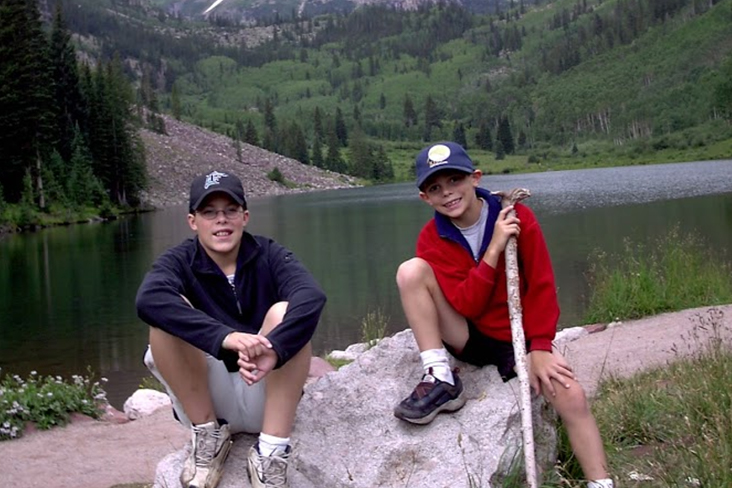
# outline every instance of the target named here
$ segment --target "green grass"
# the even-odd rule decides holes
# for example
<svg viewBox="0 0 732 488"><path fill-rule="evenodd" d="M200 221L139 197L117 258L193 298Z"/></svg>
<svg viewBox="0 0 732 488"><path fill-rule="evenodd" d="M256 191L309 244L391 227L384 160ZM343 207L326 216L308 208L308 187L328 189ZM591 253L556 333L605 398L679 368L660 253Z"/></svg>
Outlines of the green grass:
<svg viewBox="0 0 732 488"><path fill-rule="evenodd" d="M694 317L694 325L685 343L691 352L666 366L646 371L627 379L610 378L602 383L592 407L606 445L610 472L622 487L732 487L732 393L728 384L732 376L732 350L721 339L723 313L718 309L713 308ZM581 472L569 450L566 436L561 448L563 459L559 470L561 482L550 486L580 486ZM696 351L690 344L699 344L698 333L700 329L713 330L712 339ZM633 472L648 478L644 482L630 479Z"/></svg>
<svg viewBox="0 0 732 488"><path fill-rule="evenodd" d="M4 374L0 382L0 441L21 437L28 422L33 422L40 430L67 424L71 413L82 413L98 419L101 412L100 406L107 404L106 393L101 385L108 380L102 378L98 381L92 381L91 376L74 375L69 382L58 376L40 376L34 370L25 380L17 375Z"/></svg>
<svg viewBox="0 0 732 488"><path fill-rule="evenodd" d="M695 235L681 235L677 226L661 237L649 248L626 240L623 252L617 256L596 253L590 268L589 277L592 292L584 323L607 322L620 319L633 319L666 312L708 305L732 303L732 277L729 263L720 263Z"/></svg>
<svg viewBox="0 0 732 488"><path fill-rule="evenodd" d="M379 307L374 311L368 312L362 321L361 334L361 338L362 342L366 343L368 347L372 347L382 339L384 338L386 331L389 319Z"/></svg>

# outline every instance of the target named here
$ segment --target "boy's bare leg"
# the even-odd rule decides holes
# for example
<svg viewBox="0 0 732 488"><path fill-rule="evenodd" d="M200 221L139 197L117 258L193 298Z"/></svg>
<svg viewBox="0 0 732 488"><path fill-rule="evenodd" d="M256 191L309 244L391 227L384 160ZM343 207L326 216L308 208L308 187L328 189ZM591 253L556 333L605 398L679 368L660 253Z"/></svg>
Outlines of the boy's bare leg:
<svg viewBox="0 0 732 488"><path fill-rule="evenodd" d="M290 436L293 426L297 407L301 398L304 385L308 375L312 353L311 343L307 343L303 348L284 365L278 369L271 371L265 378L266 391L265 406L262 430L263 433L278 437L286 438ZM261 332L264 335L273 329L282 322L287 308L287 302L279 302L271 307L266 316Z"/></svg>
<svg viewBox="0 0 732 488"><path fill-rule="evenodd" d="M567 388L557 382L554 383L556 395L552 396L545 387L542 387L544 396L554 407L560 416L566 428L571 446L587 480L595 480L608 478L606 458L601 436L594 417L591 412L583 387L576 381L567 377L566 381L571 386ZM561 356L559 352L555 350L553 354Z"/></svg>
<svg viewBox="0 0 732 488"><path fill-rule="evenodd" d="M453 309L447 301L438 284L431 266L424 260L420 258L413 258L400 265L397 272L396 279L404 312L408 323L413 332L420 351L443 348L443 340L460 352L468 339L467 321Z"/></svg>
<svg viewBox="0 0 732 488"><path fill-rule="evenodd" d="M149 342L156 367L183 407L185 413L193 424L201 424L216 420L215 413L208 385L208 368L204 353L187 342L156 327L150 327L149 334Z"/></svg>

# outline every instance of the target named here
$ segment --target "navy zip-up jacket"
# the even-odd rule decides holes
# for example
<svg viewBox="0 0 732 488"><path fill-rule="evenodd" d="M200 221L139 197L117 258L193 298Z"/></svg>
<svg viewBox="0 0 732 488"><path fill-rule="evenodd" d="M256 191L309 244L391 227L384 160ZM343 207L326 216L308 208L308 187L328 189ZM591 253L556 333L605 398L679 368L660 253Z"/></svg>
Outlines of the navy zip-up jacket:
<svg viewBox="0 0 732 488"><path fill-rule="evenodd" d="M267 335L278 357L277 367L282 366L311 340L326 300L325 294L312 276L290 251L271 239L244 232L237 259L237 265L233 289L224 274L200 245L197 238L189 239L162 254L145 277L137 293L136 304L139 317L148 324L161 329L224 361L229 371L238 371L237 353L222 348L223 339L233 331L257 334L262 325L266 314L272 305L283 300L289 303L282 323ZM190 301L191 307L182 297Z"/></svg>

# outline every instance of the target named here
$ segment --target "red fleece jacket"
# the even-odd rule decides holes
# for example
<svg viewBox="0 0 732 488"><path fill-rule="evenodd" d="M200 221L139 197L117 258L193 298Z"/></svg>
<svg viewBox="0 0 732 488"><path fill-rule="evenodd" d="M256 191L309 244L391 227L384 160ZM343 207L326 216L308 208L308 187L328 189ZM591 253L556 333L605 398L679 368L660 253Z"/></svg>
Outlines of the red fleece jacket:
<svg viewBox="0 0 732 488"><path fill-rule="evenodd" d="M510 320L508 311L507 282L505 274L505 256L501 254L496 269L481 260L477 264L469 251L458 242L448 237L439 235L434 217L422 228L417 243L417 256L425 260L431 265L443 294L454 309L473 323L483 334L498 340L511 342ZM523 313L523 323L526 339L529 343L529 351L538 350L551 351L551 343L555 336L559 313L555 282L549 254L539 224L530 208L521 204L515 204L516 213L521 222L521 233L518 239L518 259L520 271L520 288ZM493 229L486 229L486 238L490 238ZM488 220L494 222L495 216Z"/></svg>

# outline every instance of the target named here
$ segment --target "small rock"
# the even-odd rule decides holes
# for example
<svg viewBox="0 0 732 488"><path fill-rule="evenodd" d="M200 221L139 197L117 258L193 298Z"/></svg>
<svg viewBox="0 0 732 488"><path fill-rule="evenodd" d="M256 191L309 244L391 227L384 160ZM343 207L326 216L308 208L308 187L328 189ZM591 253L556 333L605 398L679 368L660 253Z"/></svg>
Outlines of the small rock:
<svg viewBox="0 0 732 488"><path fill-rule="evenodd" d="M125 401L123 408L126 415L130 420L133 420L147 416L151 414L156 410L162 407L169 406L173 403L167 394L151 389L139 389L133 393L133 395Z"/></svg>

